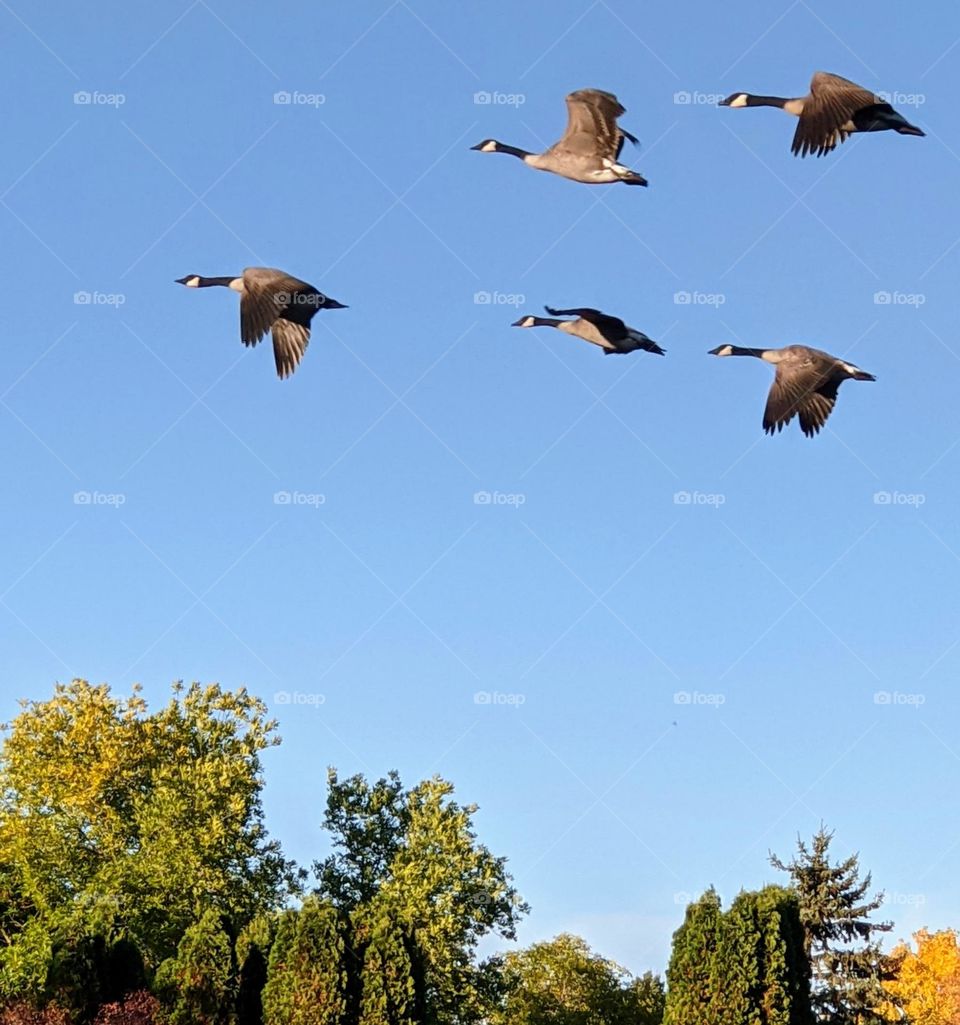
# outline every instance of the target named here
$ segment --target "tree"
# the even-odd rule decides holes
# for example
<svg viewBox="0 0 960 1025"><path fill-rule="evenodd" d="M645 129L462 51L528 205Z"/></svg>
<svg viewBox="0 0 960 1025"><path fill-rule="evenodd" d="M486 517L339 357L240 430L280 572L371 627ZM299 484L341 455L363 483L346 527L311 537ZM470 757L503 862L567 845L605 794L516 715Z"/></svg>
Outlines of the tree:
<svg viewBox="0 0 960 1025"><path fill-rule="evenodd" d="M700 899L687 907L684 922L674 934L670 961L667 970L667 995L664 1018L665 1025L700 1025L713 1022L706 1011L716 1006L716 995L714 989L715 962L721 931L721 901L712 886Z"/></svg>
<svg viewBox="0 0 960 1025"><path fill-rule="evenodd" d="M553 940L535 944L524 950L507 953L502 960L506 995L501 1007L491 1018L491 1025L649 1025L659 1025L661 1018L657 1016L658 995L662 1017L663 983L648 974L643 980L635 980L626 969L592 951L582 938L563 933Z"/></svg>
<svg viewBox="0 0 960 1025"><path fill-rule="evenodd" d="M262 915L250 921L239 934L236 945L236 958L239 969L236 1006L236 1025L263 1025L262 993L268 978L268 961L275 934L275 920L270 916Z"/></svg>
<svg viewBox="0 0 960 1025"><path fill-rule="evenodd" d="M179 945L176 957L162 963L157 973L156 985L168 1009L171 1025L226 1025L233 1005L235 972L231 939L219 914L209 909L199 921L186 930Z"/></svg>
<svg viewBox="0 0 960 1025"><path fill-rule="evenodd" d="M474 805L460 806L451 799L453 785L437 777L405 791L395 771L371 786L360 774L342 782L331 768L324 826L331 832L334 853L314 866L318 895L349 914L365 910L374 918L386 916L415 936L423 961L425 997L432 1019L441 1023L479 1020L485 1011L484 984L474 958L479 939L491 932L513 939L518 918L528 910L512 885L503 858L494 857L473 832Z"/></svg>
<svg viewBox="0 0 960 1025"><path fill-rule="evenodd" d="M329 903L310 896L299 910L286 912L281 920L270 956L266 984L262 996L264 1019L270 1025L342 1025L350 1019L348 1012L349 992L347 950L349 942L349 926L343 914Z"/></svg>
<svg viewBox="0 0 960 1025"><path fill-rule="evenodd" d="M50 701L22 703L22 711L6 729L0 757L0 926L9 941L0 964L0 991L29 991L37 975L32 961L41 935L99 933L107 943L125 935L137 944L150 970L174 954L184 931L212 907L241 924L260 911L276 907L298 884L291 865L282 858L278 844L266 838L260 796L263 782L259 754L277 741L264 704L243 691L225 692L219 686L175 685L168 705L151 714L136 687L129 698L114 696L108 687L78 680L57 687Z"/></svg>
<svg viewBox="0 0 960 1025"><path fill-rule="evenodd" d="M902 1021L904 1016L911 1025L956 1025L960 1020L960 942L955 931L945 930L931 934L924 928L913 935L916 951L901 942L889 955L890 977L883 984L890 1001L885 1010L889 1021Z"/></svg>
<svg viewBox="0 0 960 1025"><path fill-rule="evenodd" d="M664 1021L669 1025L812 1025L809 990L810 970L803 944L804 939L796 894L780 887L770 886L758 892L740 892L727 912L722 913L719 898L712 888L687 909L684 925L674 934Z"/></svg>
<svg viewBox="0 0 960 1025"><path fill-rule="evenodd" d="M804 930L804 947L811 963L813 1011L817 1020L835 1025L870 1025L883 1020L880 1010L885 998L882 982L883 956L873 934L888 931L892 923L870 921L870 915L882 906L883 894L870 898L871 874L861 880L858 854L834 864L830 862L829 847L834 834L821 827L809 846L798 838L797 855L787 864L771 853L770 860L776 868L789 873L799 900L800 917Z"/></svg>
<svg viewBox="0 0 960 1025"><path fill-rule="evenodd" d="M354 928L354 944L364 946L360 981L360 1025L415 1025L425 1020L423 984L422 955L410 930L385 913L380 913L371 921Z"/></svg>
<svg viewBox="0 0 960 1025"><path fill-rule="evenodd" d="M643 976L634 978L628 986L626 996L628 1011L627 1021L639 1025L661 1025L664 1019L665 1009L665 988L663 978L647 970Z"/></svg>

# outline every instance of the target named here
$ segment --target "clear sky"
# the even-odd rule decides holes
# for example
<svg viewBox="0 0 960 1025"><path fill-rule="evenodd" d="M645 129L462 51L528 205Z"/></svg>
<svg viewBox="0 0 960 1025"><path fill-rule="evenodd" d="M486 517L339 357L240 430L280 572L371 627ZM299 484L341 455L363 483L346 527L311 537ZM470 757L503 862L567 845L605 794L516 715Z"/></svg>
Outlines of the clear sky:
<svg viewBox="0 0 960 1025"><path fill-rule="evenodd" d="M959 311L960 141L955 108L960 9L950 4L862 3L568 0L545 3L364 0L360 3L42 3L2 2L4 141L0 156L5 322L0 417L6 471L0 615L4 716L75 675L163 701L174 678L250 687L278 716L284 744L266 756L268 826L302 864L326 852L320 829L326 765L375 777L396 766L407 784L439 772L476 804L479 836L508 863L532 910L520 933L524 944L569 929L635 971L664 968L686 898L715 883L723 898L779 878L766 861L824 822L836 829L836 856L859 849L901 937L920 926L960 926L957 793L960 654ZM581 186L469 148L488 136L536 151L563 132L565 93L586 86L616 92L642 145L623 156L650 179L650 189ZM715 99L735 91L800 95L819 68L889 93L928 137L857 136L823 160L790 156L793 121L778 111L715 109ZM277 381L269 345L241 346L236 295L184 290L175 277L236 274L247 265L282 266L351 307L317 316L306 359L291 380ZM828 428L811 442L794 425L771 439L760 428L771 367L706 354L725 341L760 347L802 342L848 357L878 379L844 384ZM612 358L556 332L512 330L510 322L545 305L598 305L659 340L669 353Z"/></svg>

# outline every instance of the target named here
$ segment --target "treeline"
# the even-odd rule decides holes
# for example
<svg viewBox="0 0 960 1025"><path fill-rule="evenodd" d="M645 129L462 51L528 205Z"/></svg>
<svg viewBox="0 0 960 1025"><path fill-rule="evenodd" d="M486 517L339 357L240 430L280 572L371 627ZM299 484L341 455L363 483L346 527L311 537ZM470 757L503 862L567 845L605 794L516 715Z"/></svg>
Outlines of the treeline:
<svg viewBox="0 0 960 1025"><path fill-rule="evenodd" d="M511 941L527 908L500 858L479 841L472 826L476 807L455 802L451 784L436 777L406 789L395 772L374 782L329 771L322 822L333 853L304 870L288 861L263 825L261 753L279 740L263 703L246 692L177 684L167 705L151 712L136 689L128 698L78 680L57 687L49 701L27 703L6 730L0 757L0 1025L673 1025L862 1025L889 1020L954 1025L960 1018L922 1017L931 1000L938 1008L952 970L960 1005L960 960L954 936L922 936L916 953L902 945L885 958L873 935L889 927L870 918L880 905L854 857L834 865L829 858L830 834L823 830L788 863L772 858L775 867L789 874L789 885L740 894L725 912L713 889L691 904L676 934L665 982L651 972L637 978L570 935L486 959L477 958L478 942L491 934Z"/></svg>

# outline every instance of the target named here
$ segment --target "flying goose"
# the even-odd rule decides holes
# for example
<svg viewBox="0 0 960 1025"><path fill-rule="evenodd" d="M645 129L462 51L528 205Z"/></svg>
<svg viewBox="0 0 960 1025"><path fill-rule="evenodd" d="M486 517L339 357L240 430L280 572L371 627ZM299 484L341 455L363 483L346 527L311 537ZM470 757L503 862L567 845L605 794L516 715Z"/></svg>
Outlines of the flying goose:
<svg viewBox="0 0 960 1025"><path fill-rule="evenodd" d="M792 345L779 349L753 349L726 344L709 351L714 356L754 356L776 365L776 372L764 413L763 426L766 433L773 434L781 430L798 414L802 431L807 437L813 437L823 426L834 408L839 385L846 379L876 381L875 377L853 365L820 350L801 345Z"/></svg>
<svg viewBox="0 0 960 1025"><path fill-rule="evenodd" d="M471 149L483 152L509 154L521 159L529 166L586 184L595 184L621 182L630 185L646 186L648 182L638 173L618 162L625 138L637 145L637 139L617 124L617 118L626 111L613 94L595 89L582 89L567 95L568 123L563 137L543 153L535 154L488 138Z"/></svg>
<svg viewBox="0 0 960 1025"><path fill-rule="evenodd" d="M175 281L191 288L218 286L228 287L240 294L241 338L245 345L254 347L269 330L272 334L277 375L283 379L295 371L308 345L311 319L321 309L347 308L306 282L275 268L247 267L239 277L204 277L193 273Z"/></svg>
<svg viewBox="0 0 960 1025"><path fill-rule="evenodd" d="M794 155L804 156L814 152L818 157L830 152L851 133L893 130L904 135L925 136L923 131L905 120L892 106L870 91L840 76L819 71L812 76L809 95L797 99L754 95L742 92L731 94L719 106L735 107L767 106L778 107L799 118L791 149Z"/></svg>
<svg viewBox="0 0 960 1025"><path fill-rule="evenodd" d="M545 311L553 316L576 316L577 320L562 320L526 315L510 326L526 328L550 326L603 348L605 354L624 354L640 349L653 353L664 355L666 351L643 333L627 326L623 321L592 308L556 309L545 306Z"/></svg>

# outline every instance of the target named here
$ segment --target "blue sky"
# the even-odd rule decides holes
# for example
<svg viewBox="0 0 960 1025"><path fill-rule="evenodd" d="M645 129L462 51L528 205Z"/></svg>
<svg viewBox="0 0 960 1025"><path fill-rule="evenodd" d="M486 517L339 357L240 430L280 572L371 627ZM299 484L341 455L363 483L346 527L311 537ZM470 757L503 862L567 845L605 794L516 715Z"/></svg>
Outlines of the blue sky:
<svg viewBox="0 0 960 1025"><path fill-rule="evenodd" d="M685 900L714 883L724 898L778 878L766 861L824 822L836 829L836 855L859 849L900 935L960 924L956 806L960 574L957 300L960 146L954 109L960 10L846 3L636 5L619 0L463 5L431 0L373 0L357 5L218 3L31 5L3 3L5 140L0 159L7 339L0 409L6 465L0 627L6 667L2 717L75 675L164 701L173 678L245 685L268 700L285 742L266 757L268 826L305 864L326 851L320 830L326 765L377 776L396 766L407 783L440 772L478 805L478 833L509 865L533 910L520 932L524 943L572 930L634 971L663 970ZM468 148L488 135L535 151L562 133L565 93L588 86L616 92L642 148L624 152L651 188L583 187ZM713 98L735 91L801 95L818 68L900 96L897 105L928 137L857 136L822 161L790 156L793 123L777 110L716 110ZM351 307L315 318L311 346L293 379L277 381L269 346L241 346L235 295L180 289L177 276L236 274L246 265L280 265ZM823 435L764 437L760 421L772 371L758 361L712 359L707 350L726 341L762 347L804 342L844 355L877 376L876 384L847 383ZM663 343L668 356L613 359L556 332L511 330L510 322L545 305L603 307Z"/></svg>

